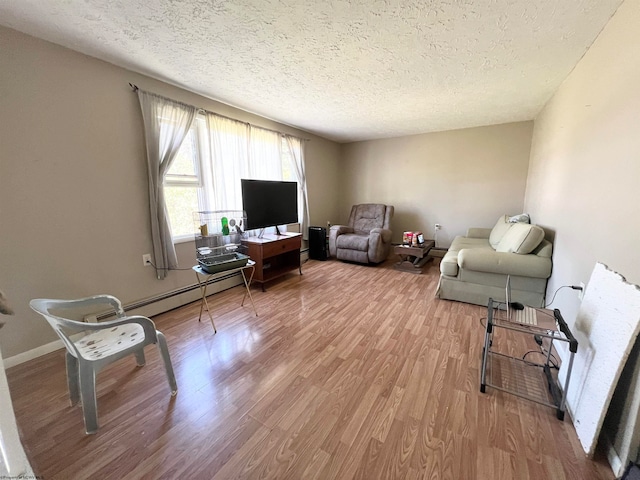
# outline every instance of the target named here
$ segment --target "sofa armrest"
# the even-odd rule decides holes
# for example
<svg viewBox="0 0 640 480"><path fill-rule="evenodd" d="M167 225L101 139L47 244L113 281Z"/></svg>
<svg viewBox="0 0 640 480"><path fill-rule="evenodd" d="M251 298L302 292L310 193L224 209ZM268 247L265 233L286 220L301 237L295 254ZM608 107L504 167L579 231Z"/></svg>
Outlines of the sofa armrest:
<svg viewBox="0 0 640 480"><path fill-rule="evenodd" d="M343 234L349 233L353 233L354 229L348 226L340 225L334 225L330 227L329 236L329 250L331 256L335 257L337 253L336 241L337 237Z"/></svg>
<svg viewBox="0 0 640 480"><path fill-rule="evenodd" d="M492 229L488 228L482 228L472 227L467 230L467 232L466 237L473 238L484 238L489 239L490 235Z"/></svg>
<svg viewBox="0 0 640 480"><path fill-rule="evenodd" d="M474 271L507 275L513 275L536 278L548 278L551 274L551 269L552 263L550 258L546 258L531 254L523 255L512 253L501 252L485 249L461 249L458 254L458 264L461 269Z"/></svg>

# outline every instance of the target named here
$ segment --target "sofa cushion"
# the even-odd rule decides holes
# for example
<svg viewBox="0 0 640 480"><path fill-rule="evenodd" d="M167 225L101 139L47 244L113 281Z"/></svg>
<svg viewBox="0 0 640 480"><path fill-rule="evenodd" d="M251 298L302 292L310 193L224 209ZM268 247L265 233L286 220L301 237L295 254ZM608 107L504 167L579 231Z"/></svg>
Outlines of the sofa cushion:
<svg viewBox="0 0 640 480"><path fill-rule="evenodd" d="M515 223L504 234L496 248L496 252L504 252L520 254L530 254L540 243L544 237L544 231L540 226L521 223Z"/></svg>
<svg viewBox="0 0 640 480"><path fill-rule="evenodd" d="M496 224L491 231L489 238L489 243L495 250L503 237L511 228L515 224L509 222L509 215L502 215L498 220Z"/></svg>
<svg viewBox="0 0 640 480"><path fill-rule="evenodd" d="M531 253L532 254L544 258L551 258L552 256L553 248L552 243L545 239L543 239L540 243Z"/></svg>

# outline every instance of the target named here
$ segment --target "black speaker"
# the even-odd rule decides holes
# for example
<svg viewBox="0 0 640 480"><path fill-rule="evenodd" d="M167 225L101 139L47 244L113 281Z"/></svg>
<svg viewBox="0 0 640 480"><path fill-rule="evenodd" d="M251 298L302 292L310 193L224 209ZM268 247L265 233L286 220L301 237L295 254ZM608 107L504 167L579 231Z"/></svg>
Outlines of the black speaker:
<svg viewBox="0 0 640 480"><path fill-rule="evenodd" d="M309 258L317 260L326 260L328 257L328 250L326 232L326 228L322 227L311 226L309 229Z"/></svg>

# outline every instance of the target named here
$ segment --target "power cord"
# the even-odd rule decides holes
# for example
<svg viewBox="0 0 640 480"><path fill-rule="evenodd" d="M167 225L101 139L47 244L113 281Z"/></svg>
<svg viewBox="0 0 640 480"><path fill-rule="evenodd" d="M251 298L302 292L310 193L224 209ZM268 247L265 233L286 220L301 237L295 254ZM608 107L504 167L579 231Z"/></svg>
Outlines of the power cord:
<svg viewBox="0 0 640 480"><path fill-rule="evenodd" d="M546 351L543 350L539 351L533 350L531 350L527 352L522 356L522 360L526 361L526 357L531 354L538 354L546 356ZM552 367L557 370L559 369L559 368L556 357L553 353L551 353L550 358L551 362L550 362ZM527 362L527 364L534 366L544 366L542 365L536 364L531 362Z"/></svg>
<svg viewBox="0 0 640 480"><path fill-rule="evenodd" d="M562 289L565 288L570 288L574 290L583 290L582 286L576 285L565 285L560 287L555 291L551 300L548 304L546 304L544 308L546 308L550 306L554 301L558 292Z"/></svg>

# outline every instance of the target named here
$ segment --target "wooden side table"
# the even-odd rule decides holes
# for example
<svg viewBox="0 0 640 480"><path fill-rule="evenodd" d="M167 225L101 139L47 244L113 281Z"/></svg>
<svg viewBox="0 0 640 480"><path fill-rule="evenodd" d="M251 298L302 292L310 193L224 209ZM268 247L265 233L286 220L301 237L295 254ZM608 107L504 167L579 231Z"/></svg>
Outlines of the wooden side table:
<svg viewBox="0 0 640 480"><path fill-rule="evenodd" d="M432 240L425 240L424 244L417 246L412 246L398 245L394 246L394 253L400 256L400 261L394 265L394 268L401 271L417 274L422 274L422 268L427 262L433 258L429 253L431 249L435 246L435 242Z"/></svg>
<svg viewBox="0 0 640 480"><path fill-rule="evenodd" d="M262 238L252 237L242 240L242 244L246 246L251 260L255 262L255 274L252 281L262 284L262 291L265 291L264 283L284 275L293 270L298 269L301 276L302 274L300 259L300 254L302 233L289 232L281 235L266 235Z"/></svg>

